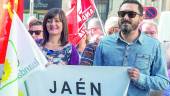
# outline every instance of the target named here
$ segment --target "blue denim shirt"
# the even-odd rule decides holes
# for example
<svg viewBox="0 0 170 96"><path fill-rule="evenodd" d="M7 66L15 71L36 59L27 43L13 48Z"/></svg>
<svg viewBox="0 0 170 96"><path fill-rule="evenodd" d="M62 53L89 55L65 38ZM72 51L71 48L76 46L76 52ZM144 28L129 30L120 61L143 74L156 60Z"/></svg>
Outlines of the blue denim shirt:
<svg viewBox="0 0 170 96"><path fill-rule="evenodd" d="M162 90L164 89L168 86L169 82L167 74L167 67L164 55L162 53L161 49L161 45L159 41L146 35L142 32L137 40L136 40L131 44L130 44L126 42L120 37L119 33L117 33L110 36L108 36L102 39L99 44L96 50L94 61L94 65L101 66L128 66L138 68L140 71L140 76L138 80L139 81L133 81L131 80L128 90L128 96L149 96L150 89L157 90Z"/></svg>

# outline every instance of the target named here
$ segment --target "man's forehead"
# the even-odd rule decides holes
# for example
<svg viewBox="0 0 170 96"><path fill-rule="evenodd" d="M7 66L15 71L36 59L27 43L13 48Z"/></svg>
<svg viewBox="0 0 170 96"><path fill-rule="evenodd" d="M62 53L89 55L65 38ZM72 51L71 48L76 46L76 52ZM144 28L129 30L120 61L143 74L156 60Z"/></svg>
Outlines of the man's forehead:
<svg viewBox="0 0 170 96"><path fill-rule="evenodd" d="M157 30L155 28L151 26L152 27L143 27L142 31L150 31L155 32Z"/></svg>
<svg viewBox="0 0 170 96"><path fill-rule="evenodd" d="M120 8L120 11L131 11L138 12L138 5L133 3L127 3L123 4Z"/></svg>
<svg viewBox="0 0 170 96"><path fill-rule="evenodd" d="M35 25L29 28L32 29L39 29L43 30L43 29L42 25Z"/></svg>
<svg viewBox="0 0 170 96"><path fill-rule="evenodd" d="M142 25L142 29L156 29L156 26L152 25L154 24L149 23L145 23Z"/></svg>

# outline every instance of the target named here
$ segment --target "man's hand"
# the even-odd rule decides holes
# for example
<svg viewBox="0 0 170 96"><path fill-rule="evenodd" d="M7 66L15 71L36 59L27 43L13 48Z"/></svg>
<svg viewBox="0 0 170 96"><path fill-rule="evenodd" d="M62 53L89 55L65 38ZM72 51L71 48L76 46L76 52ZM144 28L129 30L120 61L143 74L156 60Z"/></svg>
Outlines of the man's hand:
<svg viewBox="0 0 170 96"><path fill-rule="evenodd" d="M135 68L132 68L128 70L129 77L133 80L136 81L139 79L140 73L139 69Z"/></svg>

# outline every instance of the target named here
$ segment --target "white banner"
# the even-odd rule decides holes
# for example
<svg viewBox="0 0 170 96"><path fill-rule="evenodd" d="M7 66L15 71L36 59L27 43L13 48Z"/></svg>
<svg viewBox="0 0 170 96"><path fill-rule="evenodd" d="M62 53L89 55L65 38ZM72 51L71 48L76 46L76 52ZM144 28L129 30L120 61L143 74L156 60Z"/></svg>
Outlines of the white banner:
<svg viewBox="0 0 170 96"><path fill-rule="evenodd" d="M47 70L37 72L33 74L28 78L26 82L27 86L27 90L29 94L29 96L79 96L81 95L86 96L126 96L128 88L130 81L127 71L128 67L124 67L102 66L63 66L50 65L47 69Z"/></svg>

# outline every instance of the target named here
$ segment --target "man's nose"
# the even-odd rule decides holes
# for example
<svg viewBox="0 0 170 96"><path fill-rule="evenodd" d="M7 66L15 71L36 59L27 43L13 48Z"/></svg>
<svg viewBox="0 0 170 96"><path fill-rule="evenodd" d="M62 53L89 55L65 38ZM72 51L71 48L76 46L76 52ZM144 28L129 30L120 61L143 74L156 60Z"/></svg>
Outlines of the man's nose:
<svg viewBox="0 0 170 96"><path fill-rule="evenodd" d="M129 18L128 14L125 14L124 18L125 20L129 20Z"/></svg>
<svg viewBox="0 0 170 96"><path fill-rule="evenodd" d="M34 32L32 35L33 39L36 39L36 34Z"/></svg>

